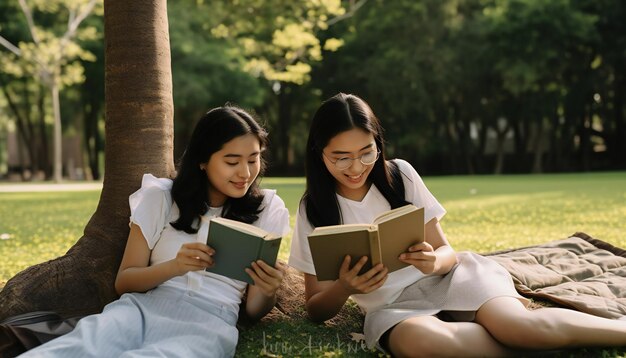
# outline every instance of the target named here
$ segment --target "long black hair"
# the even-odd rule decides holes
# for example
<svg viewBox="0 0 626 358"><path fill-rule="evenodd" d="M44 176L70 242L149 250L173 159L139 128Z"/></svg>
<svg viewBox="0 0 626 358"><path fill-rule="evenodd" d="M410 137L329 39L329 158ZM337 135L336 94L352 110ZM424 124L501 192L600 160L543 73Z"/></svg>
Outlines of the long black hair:
<svg viewBox="0 0 626 358"><path fill-rule="evenodd" d="M306 150L305 166L306 178L306 190L301 200L305 206L308 220L314 227L341 224L342 219L336 196L336 183L334 178L323 163L322 152L330 140L338 134L355 128L359 128L373 135L377 147L381 153L375 164L368 178L378 189L390 204L392 209L409 203L405 200L405 191L400 171L396 164L386 160L383 134L383 130L379 121L367 103L356 95L339 93L324 102L315 113L310 127Z"/></svg>
<svg viewBox="0 0 626 358"><path fill-rule="evenodd" d="M209 206L207 202L210 184L206 172L200 169L200 164L208 162L211 156L222 148L224 144L237 137L253 133L259 140L262 153L267 144L267 133L250 114L242 109L232 105L228 105L210 110L199 120L193 132L189 143L178 164L178 170L171 192L180 212L179 218L170 224L175 228L190 233L196 233L198 229L193 222L207 212ZM251 223L258 219L258 215L261 211L260 206L263 200L263 195L258 185L259 178L263 175L265 168L265 162L261 156L261 169L257 177L243 197L239 198L229 198L224 205L223 216L232 219L244 222Z"/></svg>

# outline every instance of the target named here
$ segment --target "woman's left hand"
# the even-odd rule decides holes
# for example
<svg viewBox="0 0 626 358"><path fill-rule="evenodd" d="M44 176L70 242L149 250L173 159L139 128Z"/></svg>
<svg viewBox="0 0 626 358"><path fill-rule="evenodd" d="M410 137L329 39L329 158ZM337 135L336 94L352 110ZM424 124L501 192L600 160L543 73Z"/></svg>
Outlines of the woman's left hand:
<svg viewBox="0 0 626 358"><path fill-rule="evenodd" d="M421 242L423 243L416 244L408 248L407 252L404 253L399 256L400 261L407 263L412 265L425 274L429 274L434 273L436 269L437 257L432 246L427 242Z"/></svg>
<svg viewBox="0 0 626 358"><path fill-rule="evenodd" d="M273 267L261 260L257 260L251 264L252 269L246 267L245 271L250 275L254 282L254 285L260 290L262 294L268 297L273 297L276 293L282 282L286 271L286 265L279 261L275 262L277 266Z"/></svg>

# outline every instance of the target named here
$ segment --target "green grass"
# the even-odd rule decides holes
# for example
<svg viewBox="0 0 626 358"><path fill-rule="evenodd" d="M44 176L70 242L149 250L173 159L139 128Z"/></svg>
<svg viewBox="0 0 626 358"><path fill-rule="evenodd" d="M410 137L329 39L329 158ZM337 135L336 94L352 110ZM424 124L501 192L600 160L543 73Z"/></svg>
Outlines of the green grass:
<svg viewBox="0 0 626 358"><path fill-rule="evenodd" d="M626 237L623 232L626 215L626 173L614 173L541 175L452 177L426 178L425 183L449 212L441 222L448 238L457 250L491 251L540 243L566 237L579 231L621 247L626 247Z"/></svg>
<svg viewBox="0 0 626 358"><path fill-rule="evenodd" d="M424 182L449 212L441 222L448 239L455 249L487 252L542 243L563 238L580 231L623 248L626 247L626 237L623 233L626 210L626 172L612 173L540 175L425 177ZM62 255L82 234L82 230L95 210L99 196L99 191L81 192L17 193L0 193L0 286L19 271L29 266ZM350 341L348 333L361 333L361 322L357 320L346 320L325 325L313 324L304 319L261 322L242 331L237 357L270 356L362 356L377 357L378 353L367 351L357 343ZM304 189L304 180L300 178L265 178L262 186L276 189L290 210L292 228L299 199ZM585 357L592 356L614 357L626 355L625 349L581 349L557 353L549 356ZM291 237L287 237L280 253L281 258L286 260ZM347 312L358 312L356 307L348 305Z"/></svg>
<svg viewBox="0 0 626 358"><path fill-rule="evenodd" d="M97 190L84 192L51 192L47 193L37 192L0 193L0 269L0 286L3 286L6 281L20 271L35 264L55 258L64 254L82 235L84 227L95 210L100 194Z"/></svg>

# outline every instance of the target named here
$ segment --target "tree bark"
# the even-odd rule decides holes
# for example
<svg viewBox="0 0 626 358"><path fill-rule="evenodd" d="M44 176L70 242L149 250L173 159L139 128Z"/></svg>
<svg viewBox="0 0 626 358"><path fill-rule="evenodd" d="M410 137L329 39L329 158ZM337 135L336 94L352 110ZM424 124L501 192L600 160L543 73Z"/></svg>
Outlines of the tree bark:
<svg viewBox="0 0 626 358"><path fill-rule="evenodd" d="M13 315L36 310L51 310L67 316L100 312L104 305L117 298L114 288L114 281L128 235L128 196L139 187L142 174L148 172L161 177L174 176L173 151L173 110L171 68L166 0L141 0L127 1L105 0L105 89L106 157L103 189L97 209L85 228L84 235L64 256L26 269L11 279L0 293L0 320Z"/></svg>

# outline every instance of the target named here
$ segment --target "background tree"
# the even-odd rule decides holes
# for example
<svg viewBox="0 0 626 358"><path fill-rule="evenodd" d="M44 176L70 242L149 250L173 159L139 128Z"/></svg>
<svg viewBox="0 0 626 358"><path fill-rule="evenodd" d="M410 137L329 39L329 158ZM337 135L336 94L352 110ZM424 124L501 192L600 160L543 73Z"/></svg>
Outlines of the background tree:
<svg viewBox="0 0 626 358"><path fill-rule="evenodd" d="M114 288L114 281L124 248L128 232L128 196L139 187L142 173L149 172L161 177L172 177L174 173L173 156L173 107L168 24L166 0L149 0L125 1L105 0L104 5L106 62L105 73L106 120L107 153L105 164L106 169L101 197L96 211L85 228L84 236L62 257L28 268L9 280L0 293L0 320L12 315L35 310L54 310L65 316L98 312L106 304L117 297Z"/></svg>
<svg viewBox="0 0 626 358"><path fill-rule="evenodd" d="M309 120L321 100L340 91L357 93L369 101L387 125L390 155L407 158L425 174L506 173L611 170L626 168L626 105L626 77L623 65L626 61L625 4L608 0L558 0L547 2L524 0L344 0L305 1L261 0L213 1L182 0L169 2L175 112L175 157L184 148L195 119L206 109L231 101L257 112L270 129L270 175L302 175L303 144L307 134ZM14 61L0 61L0 96L4 97L3 107L27 147L23 160L32 162L35 169L51 167L44 150L48 147L50 129L49 92L35 78L17 77L4 67L16 67ZM76 39L77 44L99 59L95 62L80 60L87 80L79 86L66 87L61 96L64 129L83 134L91 171L98 178L103 147L102 56L104 52L101 41ZM12 44L31 36L18 0L0 1L0 33ZM35 19L42 28L53 28L66 13L55 15L37 9ZM89 16L84 24L101 32L101 17ZM29 0L31 4L51 4L55 2Z"/></svg>
<svg viewBox="0 0 626 358"><path fill-rule="evenodd" d="M18 77L14 75L15 72L20 73L19 66L9 61L7 52L0 51L0 89L4 98L3 107L19 138L24 144L23 148L26 152L26 156L19 149L17 159L22 169L20 173L23 180L30 180L42 172L46 176L50 176L52 171L48 154L48 135L44 105L45 101L45 90L33 77ZM7 41L8 46L17 43L19 39L28 37L28 28L24 17L17 2L8 1L0 3L0 32L4 37L0 36L0 41ZM27 166L30 162L30 174L24 170ZM11 66L15 69L5 69ZM5 126L7 133L9 127Z"/></svg>
<svg viewBox="0 0 626 358"><path fill-rule="evenodd" d="M210 108L223 105L227 102L232 102L245 108L251 109L259 107L265 98L265 90L259 80L243 70L245 59L231 41L213 36L210 30L219 24L219 20L228 9L219 6L213 2L205 2L192 0L168 1L168 11L170 19L170 29L175 117L175 158L180 157L198 118Z"/></svg>
<svg viewBox="0 0 626 358"><path fill-rule="evenodd" d="M335 51L341 46L342 42L339 38L326 38L322 43L319 36L330 26L352 16L368 0L350 1L344 4L339 0L314 1L254 0L242 0L233 4L229 1L210 3L213 8L228 10L218 12L224 15L211 30L213 36L232 41L244 60L243 70L262 80L267 90L265 102L259 110L269 119L270 133L273 145L270 149L274 165L273 172L288 173L293 170L295 160L293 146L296 142L293 127L299 123L306 123L309 113L305 109L314 109L316 102L310 100L317 98L309 89L301 89L310 81L312 67L323 60L322 50ZM301 131L299 137L307 135Z"/></svg>
<svg viewBox="0 0 626 358"><path fill-rule="evenodd" d="M462 117L458 123L448 123L452 116L464 115L464 108L452 102L461 98L453 93L459 85L458 76L460 63L456 62L462 54L454 52L454 45L451 41L452 29L458 16L455 1L428 0L416 2L387 2L378 0L368 2L353 17L331 31L345 31L345 45L336 52L327 54L326 60L315 74L314 84L323 89L323 97L327 97L338 91L354 92L367 100L382 119L387 131L386 137L394 139L388 144L391 156L402 156L423 168L427 166L434 170L442 170L442 164L434 161L427 163L424 159L430 156L440 157L444 155L455 159L450 169L455 172L462 171L456 158L472 150L459 148L464 137L457 132L462 129ZM442 137L447 145L441 147ZM469 128L463 129L469 136Z"/></svg>
<svg viewBox="0 0 626 358"><path fill-rule="evenodd" d="M24 0L18 0L21 9L25 17L32 42L20 41L17 47L0 35L0 43L11 52L4 59L11 64L19 64L5 66L5 71L10 72L19 77L26 76L34 78L49 90L52 105L54 122L53 129L53 177L55 181L62 181L62 129L59 96L60 89L65 85L69 85L83 81L82 67L76 59L93 59L93 54L83 50L74 40L75 37L84 37L95 36L94 28L79 29L79 25L93 10L98 0L77 0L67 1L59 0L55 1L43 0L33 1L31 6ZM58 14L64 6L67 12L67 28L62 31L60 35L56 33L55 29L46 29L36 24L33 9L50 14Z"/></svg>
<svg viewBox="0 0 626 358"><path fill-rule="evenodd" d="M623 148L613 138L625 137L623 67L617 64L626 60L623 42L626 37L623 24L617 21L625 6L608 1L568 1L539 2L528 0L431 0L386 2L373 0L366 3L351 19L329 29L327 36L345 39L345 44L336 53L324 53L324 60L312 74L312 86L320 88L323 99L339 91L354 92L366 98L386 124L392 154L409 159L425 173L499 173L611 169L624 167Z"/></svg>

